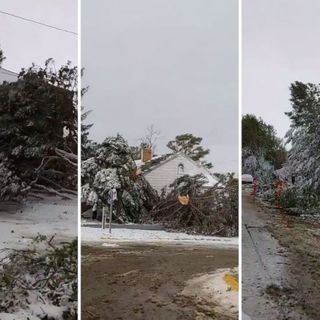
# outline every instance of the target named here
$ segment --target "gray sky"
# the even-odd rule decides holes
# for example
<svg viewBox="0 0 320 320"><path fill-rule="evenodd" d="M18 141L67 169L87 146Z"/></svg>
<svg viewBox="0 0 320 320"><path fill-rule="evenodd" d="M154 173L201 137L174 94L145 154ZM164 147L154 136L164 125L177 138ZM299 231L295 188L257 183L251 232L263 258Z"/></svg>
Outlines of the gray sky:
<svg viewBox="0 0 320 320"><path fill-rule="evenodd" d="M237 0L222 1L218 0L92 0L82 0L82 64L85 69L83 85L89 85L90 89L84 98L84 103L89 110L93 110L87 122L95 123L91 130L91 138L100 143L105 137L118 133L123 134L130 144L136 145L151 123L161 132L161 138L158 143L157 153L167 152L166 143L177 135L188 132L203 137L203 145L211 149L209 160L213 161L216 172L237 171L238 165L238 15Z"/></svg>
<svg viewBox="0 0 320 320"><path fill-rule="evenodd" d="M318 38L320 27L320 1L316 0L243 0L243 60L242 73L243 99L242 112L255 114L262 117L267 123L274 125L280 137L284 136L291 122L283 112L290 111L291 107L289 100L289 87L292 82L297 81L319 83L320 75L320 45Z"/></svg>
<svg viewBox="0 0 320 320"><path fill-rule="evenodd" d="M54 57L57 68L68 60L71 60L75 66L77 62L77 36L45 27L1 14L0 15L0 45L7 59L3 62L3 67L11 70L17 72L23 67L30 67L33 62L39 65L43 66L46 59ZM72 31L77 32L77 0L1 0L0 5L0 10L4 11L30 19L37 20L41 22Z"/></svg>

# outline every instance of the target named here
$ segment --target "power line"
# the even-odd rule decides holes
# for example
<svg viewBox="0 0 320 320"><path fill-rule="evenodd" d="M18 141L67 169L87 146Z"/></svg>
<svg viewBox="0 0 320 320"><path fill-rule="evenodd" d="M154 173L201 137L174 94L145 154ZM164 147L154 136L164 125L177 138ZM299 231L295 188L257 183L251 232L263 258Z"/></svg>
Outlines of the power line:
<svg viewBox="0 0 320 320"><path fill-rule="evenodd" d="M77 35L77 33L66 29L64 29L47 24L31 19L26 18L13 14L6 12L0 10L0 13L6 15L19 19L29 22L44 26L50 28L60 31L61 31L72 34Z"/></svg>

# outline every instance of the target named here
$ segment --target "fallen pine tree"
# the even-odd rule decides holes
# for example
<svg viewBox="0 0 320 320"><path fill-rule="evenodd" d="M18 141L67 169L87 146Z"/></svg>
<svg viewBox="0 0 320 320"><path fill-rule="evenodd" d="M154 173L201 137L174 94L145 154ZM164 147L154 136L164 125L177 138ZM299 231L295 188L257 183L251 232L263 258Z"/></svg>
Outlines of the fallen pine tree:
<svg viewBox="0 0 320 320"><path fill-rule="evenodd" d="M238 232L238 185L237 180L230 178L223 186L219 183L212 187L205 187L206 181L202 175L191 176L185 175L175 180L170 186L171 191L167 194L162 196L162 198L152 210L148 219L152 222L160 223L169 229L192 233L207 235L228 236L237 236Z"/></svg>
<svg viewBox="0 0 320 320"><path fill-rule="evenodd" d="M56 72L53 61L48 59L44 68L33 66L20 72L16 82L4 82L0 86L0 200L19 200L33 193L43 192L53 194L67 198L75 198L77 186L77 68L67 64L63 66Z"/></svg>

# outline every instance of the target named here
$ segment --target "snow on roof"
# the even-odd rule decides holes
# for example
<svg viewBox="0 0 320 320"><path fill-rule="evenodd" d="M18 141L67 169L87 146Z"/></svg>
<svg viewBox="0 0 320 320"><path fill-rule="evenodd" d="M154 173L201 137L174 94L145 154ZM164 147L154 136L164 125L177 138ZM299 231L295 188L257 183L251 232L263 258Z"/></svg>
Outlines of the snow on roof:
<svg viewBox="0 0 320 320"><path fill-rule="evenodd" d="M6 81L7 82L12 82L17 81L18 77L18 74L9 70L5 69L0 67L0 84L1 84Z"/></svg>
<svg viewBox="0 0 320 320"><path fill-rule="evenodd" d="M169 158L172 154L165 154L163 155L153 156L152 159L146 162L143 162L140 158L139 160L135 160L135 163L138 169L139 168L147 169L147 171L152 169L158 164L162 163Z"/></svg>

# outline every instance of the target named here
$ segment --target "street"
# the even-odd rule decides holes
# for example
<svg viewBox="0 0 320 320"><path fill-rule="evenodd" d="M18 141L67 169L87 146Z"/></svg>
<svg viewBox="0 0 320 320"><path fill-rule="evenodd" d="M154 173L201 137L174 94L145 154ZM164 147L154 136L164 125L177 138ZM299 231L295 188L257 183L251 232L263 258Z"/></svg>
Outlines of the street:
<svg viewBox="0 0 320 320"><path fill-rule="evenodd" d="M237 249L218 249L207 246L165 245L152 245L135 243L108 247L82 246L82 319L86 320L97 319L115 319L182 320L207 320L212 319L227 320L236 319L238 315L227 311L220 311L218 305L213 301L205 300L201 294L197 294L196 283L194 288L189 286L188 290L192 295L186 295L183 291L186 287L188 281L200 275L205 275L223 268L232 268L237 266Z"/></svg>

